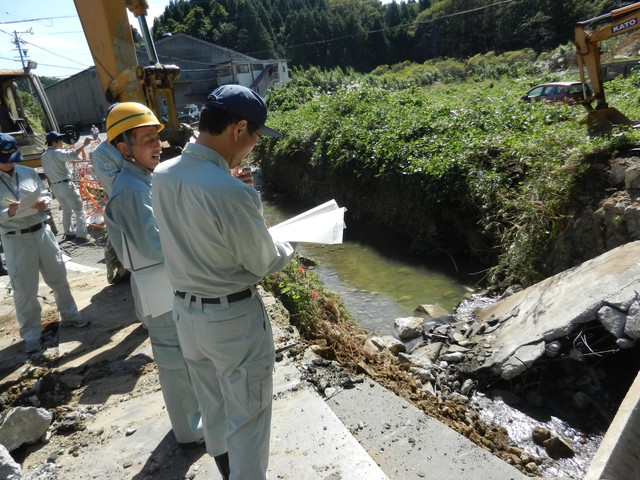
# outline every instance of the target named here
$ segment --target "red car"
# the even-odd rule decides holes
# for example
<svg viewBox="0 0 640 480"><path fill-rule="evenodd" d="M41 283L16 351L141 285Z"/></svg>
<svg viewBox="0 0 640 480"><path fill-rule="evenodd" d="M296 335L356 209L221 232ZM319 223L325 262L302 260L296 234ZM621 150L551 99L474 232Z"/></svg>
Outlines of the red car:
<svg viewBox="0 0 640 480"><path fill-rule="evenodd" d="M565 102L571 104L578 102L584 98L583 85L587 100L594 94L589 84L578 82L552 82L538 85L529 90L522 98L522 99L528 102L533 101Z"/></svg>

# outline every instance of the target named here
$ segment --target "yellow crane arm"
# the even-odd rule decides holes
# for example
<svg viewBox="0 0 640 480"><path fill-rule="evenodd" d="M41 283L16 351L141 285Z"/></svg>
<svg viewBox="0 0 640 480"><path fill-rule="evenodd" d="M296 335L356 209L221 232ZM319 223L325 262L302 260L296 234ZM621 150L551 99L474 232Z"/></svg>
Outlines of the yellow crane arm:
<svg viewBox="0 0 640 480"><path fill-rule="evenodd" d="M168 141L174 149L173 153L178 152L190 138L193 132L190 127L179 123L174 94L174 81L180 76L180 69L175 65L166 65L160 64L146 20L148 8L147 0L73 0L82 25L107 102L133 101L147 105L167 127L162 133L163 139ZM138 20L148 57L148 65L139 65L127 12L128 8Z"/></svg>

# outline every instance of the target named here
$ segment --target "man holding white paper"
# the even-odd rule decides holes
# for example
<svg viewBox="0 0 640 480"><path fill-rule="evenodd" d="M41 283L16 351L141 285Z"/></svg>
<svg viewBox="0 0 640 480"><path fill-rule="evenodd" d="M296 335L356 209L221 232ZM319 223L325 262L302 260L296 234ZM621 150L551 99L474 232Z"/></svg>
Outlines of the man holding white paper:
<svg viewBox="0 0 640 480"><path fill-rule="evenodd" d="M269 319L255 285L265 276L282 269L295 253L292 244L272 238L264 222L260 197L253 188L231 175L252 150L261 135L282 136L264 125L268 111L264 100L248 88L237 85L223 85L212 92L201 112L198 137L195 143L186 145L181 156L161 163L154 172L153 207L157 218L169 279L175 291L173 309L179 336L200 404L208 406L203 411L204 432L208 453L213 456L224 480L265 480L268 466L275 350Z"/></svg>
<svg viewBox="0 0 640 480"><path fill-rule="evenodd" d="M152 172L160 161L161 147L159 133L164 127L147 106L133 102L122 102L109 111L107 119L107 139L118 149L124 160L121 171L113 182L111 195L105 210L105 220L111 242L121 262L125 264L125 251L123 247L123 237L140 252L139 257L129 264L132 271L139 267L156 264L161 268L164 258L159 239L157 226L151 203ZM195 446L202 443L202 432L200 410L178 340L175 324L170 310L156 315L140 315L148 331L163 396L174 434L179 444L186 446ZM134 275L131 284L137 308L146 300L140 293L144 285L138 285Z"/></svg>

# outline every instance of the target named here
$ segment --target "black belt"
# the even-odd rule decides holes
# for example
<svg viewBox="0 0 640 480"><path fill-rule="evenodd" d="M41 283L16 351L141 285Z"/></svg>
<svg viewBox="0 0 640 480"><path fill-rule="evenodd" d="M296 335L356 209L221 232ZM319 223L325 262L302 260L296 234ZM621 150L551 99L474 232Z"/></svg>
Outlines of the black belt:
<svg viewBox="0 0 640 480"><path fill-rule="evenodd" d="M24 229L21 229L19 233L24 234L38 231L42 228L44 224L43 223L39 223L37 224L32 226ZM11 232L7 232L6 235L14 235L18 232L17 231L13 231Z"/></svg>
<svg viewBox="0 0 640 480"><path fill-rule="evenodd" d="M228 303L239 301L251 297L252 293L250 289L248 288L242 291L225 296L227 297L213 298L205 298L179 291L175 291L175 295L185 299L187 295L192 297L191 301L195 301L199 297L202 304L220 304L222 299L226 298Z"/></svg>
<svg viewBox="0 0 640 480"><path fill-rule="evenodd" d="M69 182L71 180L67 179L65 179L60 181L54 182L53 181L52 185L56 184L65 183Z"/></svg>

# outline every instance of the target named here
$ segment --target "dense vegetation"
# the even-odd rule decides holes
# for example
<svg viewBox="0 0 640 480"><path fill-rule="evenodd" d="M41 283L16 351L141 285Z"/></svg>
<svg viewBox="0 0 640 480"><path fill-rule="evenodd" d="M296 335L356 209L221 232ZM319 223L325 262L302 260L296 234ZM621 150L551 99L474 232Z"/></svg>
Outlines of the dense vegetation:
<svg viewBox="0 0 640 480"><path fill-rule="evenodd" d="M552 273L544 262L545 253L564 225L570 200L580 189L594 151L606 155L638 142L638 132L622 129L616 136L589 138L583 121L587 112L580 106L523 103L519 98L533 83L567 78L566 73L542 73L528 51L475 57L463 62L449 61L407 66L378 75L364 75L352 71L311 69L294 71L292 82L270 95L270 124L286 133L285 138L258 147L266 176L309 203L334 198L348 207L350 215L371 219L408 233L414 238L413 248L417 253L453 256L470 255L491 265L487 281L493 285L530 284ZM610 101L631 118L640 118L640 106L634 94L640 81L639 75L606 83Z"/></svg>
<svg viewBox="0 0 640 480"><path fill-rule="evenodd" d="M155 38L167 33L184 33L259 58L287 58L292 66L324 68L349 67L361 72L367 72L380 65L390 65L405 61L419 62L440 57L463 58L492 51L499 53L529 48L539 52L550 50L573 39L572 25L577 21L587 19L628 3L623 1L585 0L564 1L552 0L413 0L382 4L379 0L174 0L152 24Z"/></svg>

